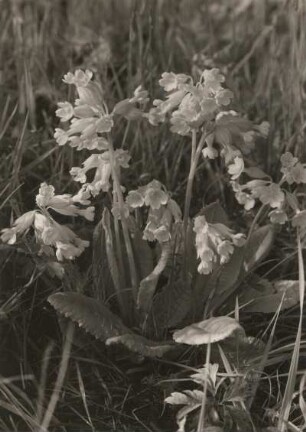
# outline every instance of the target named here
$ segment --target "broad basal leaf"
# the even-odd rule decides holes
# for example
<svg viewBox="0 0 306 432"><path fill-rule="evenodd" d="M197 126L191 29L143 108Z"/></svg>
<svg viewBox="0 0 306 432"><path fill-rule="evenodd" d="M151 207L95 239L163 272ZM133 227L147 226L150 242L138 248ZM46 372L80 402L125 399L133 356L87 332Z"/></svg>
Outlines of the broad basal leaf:
<svg viewBox="0 0 306 432"><path fill-rule="evenodd" d="M162 291L154 297L152 311L152 317L158 327L164 329L173 327L179 324L185 317L190 309L192 296L191 281L185 281L181 279L181 280L174 281L170 284L163 287Z"/></svg>
<svg viewBox="0 0 306 432"><path fill-rule="evenodd" d="M148 244L148 242L142 238L142 233L139 231L135 231L132 238L132 244L137 268L139 276L139 279L143 279L147 277L153 270L153 261L152 250Z"/></svg>
<svg viewBox="0 0 306 432"><path fill-rule="evenodd" d="M152 341L140 335L134 334L129 333L109 338L106 341L106 345L118 344L122 344L131 351L146 357L161 357L167 352L174 347L173 342L158 342Z"/></svg>
<svg viewBox="0 0 306 432"><path fill-rule="evenodd" d="M245 271L250 271L257 263L261 262L268 253L273 244L274 238L274 230L272 225L265 225L256 230L251 236L250 240L247 243L245 250L244 265Z"/></svg>
<svg viewBox="0 0 306 432"><path fill-rule="evenodd" d="M104 341L108 338L125 334L131 331L122 323L121 319L114 314L104 305L99 301L81 294L69 292L67 293L60 293L52 294L48 299L51 305L61 314L75 322L86 331L96 337Z"/></svg>
<svg viewBox="0 0 306 432"><path fill-rule="evenodd" d="M236 247L228 263L220 266L219 270L217 270L215 275L210 282L211 284L215 284L214 288L215 290L215 295L220 295L229 290L238 280L241 270L243 259L245 255L244 247L238 248Z"/></svg>
<svg viewBox="0 0 306 432"><path fill-rule="evenodd" d="M112 228L111 223L111 216L109 211L106 208L103 213L102 222L105 234L105 244L107 260L112 278L115 288L118 293L121 291L121 287L122 289L126 288L121 286L120 273L116 254ZM119 296L120 299L120 293Z"/></svg>
<svg viewBox="0 0 306 432"><path fill-rule="evenodd" d="M212 310L214 310L221 306L228 297L232 295L235 290L238 286L239 279L243 265L244 255L245 257L244 247L237 248L237 246L228 263L225 264L216 269L208 280L207 283L206 291L213 293L213 297L210 305Z"/></svg>
<svg viewBox="0 0 306 432"><path fill-rule="evenodd" d="M155 292L158 280L161 274L165 268L167 264L170 255L171 247L169 242L162 243L162 249L161 254L159 260L157 264L153 270L146 278L141 281L139 289L137 303L139 308L142 312L147 313L152 305L152 299Z"/></svg>
<svg viewBox="0 0 306 432"><path fill-rule="evenodd" d="M110 271L106 253L105 234L102 222L102 219L96 226L94 230L93 237L93 252L92 269L93 279L94 297L98 299L104 300L110 295L113 290L113 284L112 277Z"/></svg>
<svg viewBox="0 0 306 432"><path fill-rule="evenodd" d="M265 348L265 343L259 339L251 336L247 336L242 333L237 333L234 337L230 337L223 341L221 345L227 357L231 364L235 365L237 369L242 370L249 369L251 365L257 366L259 362L263 355Z"/></svg>
<svg viewBox="0 0 306 432"><path fill-rule="evenodd" d="M244 332L242 328L238 322L234 319L226 316L216 317L208 319L198 323L193 324L175 332L174 332L173 336L174 340L178 343L182 343L190 345L199 345L212 343L220 341L225 339L236 331Z"/></svg>
<svg viewBox="0 0 306 432"><path fill-rule="evenodd" d="M204 215L208 223L220 223L228 226L230 222L228 217L226 213L218 201L217 201L208 205L197 214L200 215Z"/></svg>
<svg viewBox="0 0 306 432"><path fill-rule="evenodd" d="M249 284L244 287L239 299L239 304L246 304L243 310L250 312L271 313L275 313L281 303L281 310L284 310L299 304L299 281L289 280L283 280L272 283L264 279L263 281L255 283L253 285Z"/></svg>

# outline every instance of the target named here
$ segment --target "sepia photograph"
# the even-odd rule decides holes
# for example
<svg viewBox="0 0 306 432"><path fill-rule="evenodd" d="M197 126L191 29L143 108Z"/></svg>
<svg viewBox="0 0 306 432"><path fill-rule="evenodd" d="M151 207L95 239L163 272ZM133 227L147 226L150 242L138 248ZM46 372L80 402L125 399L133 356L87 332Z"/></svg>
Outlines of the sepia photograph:
<svg viewBox="0 0 306 432"><path fill-rule="evenodd" d="M306 432L306 312L305 308L306 226L306 0L0 0L0 432Z"/></svg>

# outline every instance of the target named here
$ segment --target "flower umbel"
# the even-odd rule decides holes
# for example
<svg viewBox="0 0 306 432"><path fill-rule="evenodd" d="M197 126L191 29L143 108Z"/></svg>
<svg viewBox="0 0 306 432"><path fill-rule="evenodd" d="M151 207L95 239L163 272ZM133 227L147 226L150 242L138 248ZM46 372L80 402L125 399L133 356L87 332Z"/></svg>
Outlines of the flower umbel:
<svg viewBox="0 0 306 432"><path fill-rule="evenodd" d="M219 223L213 224L207 222L206 217L202 215L196 217L194 220L194 231L196 235L195 241L196 245L197 255L200 260L198 268L199 273L208 274L212 272L215 266L219 263L222 265L228 262L234 250L234 246L238 247L243 246L245 239L244 234L236 234L230 229L224 225Z"/></svg>

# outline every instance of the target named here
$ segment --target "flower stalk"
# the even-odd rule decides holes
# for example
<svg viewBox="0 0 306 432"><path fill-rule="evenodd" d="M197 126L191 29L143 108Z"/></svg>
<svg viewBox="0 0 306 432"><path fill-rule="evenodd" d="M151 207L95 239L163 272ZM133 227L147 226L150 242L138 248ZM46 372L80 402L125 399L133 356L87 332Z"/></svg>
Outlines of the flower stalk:
<svg viewBox="0 0 306 432"><path fill-rule="evenodd" d="M115 153L111 137L109 135L108 139L109 145L110 163L112 174L114 189L117 197L120 215L123 233L127 254L130 272L131 282L133 295L135 299L137 298L138 286L138 280L136 268L132 246L128 228L126 220L126 216L124 210L125 205L118 174L116 167Z"/></svg>

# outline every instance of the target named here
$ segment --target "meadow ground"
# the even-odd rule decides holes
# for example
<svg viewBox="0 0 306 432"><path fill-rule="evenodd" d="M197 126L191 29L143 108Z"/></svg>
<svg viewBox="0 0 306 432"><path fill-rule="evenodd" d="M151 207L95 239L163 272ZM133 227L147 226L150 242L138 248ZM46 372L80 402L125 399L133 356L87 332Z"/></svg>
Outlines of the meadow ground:
<svg viewBox="0 0 306 432"><path fill-rule="evenodd" d="M83 165L84 153L69 145L59 145L53 131L60 126L57 103L69 100L68 111L75 98L74 87L63 83L63 75L80 69L92 71L94 80L100 84L85 98L87 106L100 95L117 116L111 131L112 149L130 155L129 168L121 160L121 178L109 147L110 131L105 124L96 126L97 137L107 133L98 150L108 152L110 174L110 186L90 198L96 215L77 219L78 211L66 197L55 219L62 226L68 226L90 245L74 260L66 259L65 231L57 241L39 227L37 216L33 216L36 241L31 230L12 242L12 232L4 232L0 246L0 432L63 431L176 431L196 432L303 431L306 424L306 341L303 323L305 231L306 23L306 3L299 0L0 0L0 230L12 226L17 217L33 210L41 183L53 185L57 194L77 194L80 186L70 175L71 168ZM190 106L181 107L176 120L173 106L161 105L177 129L172 132L165 118L153 125L160 111L149 111L154 99L165 100L165 91L174 92L189 80L175 75L164 75L163 90L158 82L164 72L189 75L204 88L202 72L218 68L221 85L216 107L237 111L228 122L219 123L221 116L188 122ZM188 242L192 237L204 274L210 261L195 224L193 233L188 217L216 230L229 224L233 231L222 231L226 263L201 277L191 274L200 262ZM199 136L205 132L224 150L214 157L202 157ZM184 216L171 204L171 220L161 225L154 212L172 201L186 211ZM237 199L236 180L248 175L249 207ZM233 252L234 232L245 234L247 244ZM145 228L148 243L140 238L144 219L152 209L150 225ZM248 154L239 148L240 139L256 141ZM149 198L147 189L140 190L137 203L129 192L148 185L154 189ZM211 317L227 318L217 328L206 327ZM199 149L199 155L190 186L190 161ZM161 267L149 282L141 283L159 262ZM139 86L148 91L149 100L133 91ZM202 329L185 327L206 318ZM56 244L60 268L49 250ZM129 295L138 286L145 297ZM137 208L132 219L123 215L126 208L131 212ZM48 205L40 204L41 217L45 217ZM74 75L77 90L86 87ZM256 189L264 181L270 192ZM158 313L167 302L167 317ZM195 86L188 96L198 98ZM154 178L165 186L151 185ZM191 203L186 199L189 184ZM45 255L38 249L43 242ZM87 123L76 132L83 133ZM81 324L87 332L71 323Z"/></svg>

